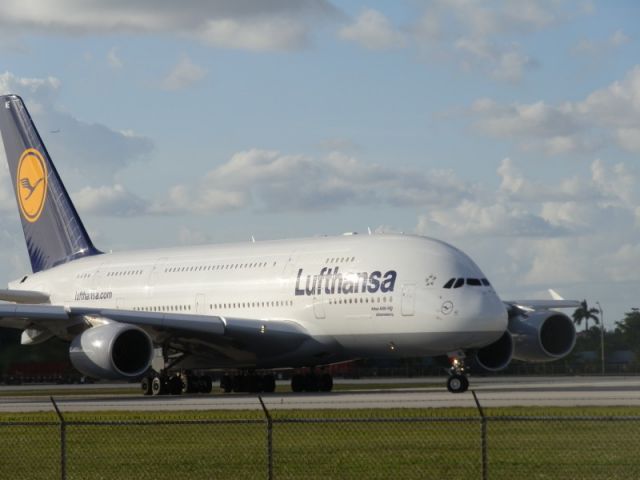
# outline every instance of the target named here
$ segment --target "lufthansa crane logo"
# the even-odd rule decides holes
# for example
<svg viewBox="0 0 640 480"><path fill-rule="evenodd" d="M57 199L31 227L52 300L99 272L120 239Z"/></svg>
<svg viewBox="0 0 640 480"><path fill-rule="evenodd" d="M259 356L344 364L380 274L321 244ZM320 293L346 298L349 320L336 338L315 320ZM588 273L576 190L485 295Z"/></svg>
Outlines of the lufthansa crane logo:
<svg viewBox="0 0 640 480"><path fill-rule="evenodd" d="M23 216L27 221L32 223L38 220L44 207L47 193L47 171L46 164L42 155L37 149L29 148L23 152L18 163L16 184L20 209Z"/></svg>

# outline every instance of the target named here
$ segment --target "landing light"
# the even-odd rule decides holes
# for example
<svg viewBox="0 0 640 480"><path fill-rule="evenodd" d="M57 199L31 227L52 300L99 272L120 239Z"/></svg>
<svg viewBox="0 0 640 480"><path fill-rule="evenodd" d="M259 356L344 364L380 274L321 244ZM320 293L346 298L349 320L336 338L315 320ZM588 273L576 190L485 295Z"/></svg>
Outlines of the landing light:
<svg viewBox="0 0 640 480"><path fill-rule="evenodd" d="M396 347L397 346L393 343L395 342L391 342L390 341L389 346L390 351L395 351Z"/></svg>

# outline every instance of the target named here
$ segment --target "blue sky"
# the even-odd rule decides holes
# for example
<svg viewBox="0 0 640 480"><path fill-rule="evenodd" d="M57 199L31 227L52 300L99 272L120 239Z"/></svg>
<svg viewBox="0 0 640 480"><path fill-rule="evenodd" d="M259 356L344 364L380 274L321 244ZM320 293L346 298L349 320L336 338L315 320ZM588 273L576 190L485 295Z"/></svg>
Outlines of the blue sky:
<svg viewBox="0 0 640 480"><path fill-rule="evenodd" d="M335 1L324 0L101 1L60 0L56 2L5 0L0 7L0 91L22 94L95 242L104 250L277 238L372 230L419 233L443 239L470 253L505 298L539 297L551 286L567 296L601 302L611 323L640 302L640 190L638 186L640 143L640 6L635 1L477 1L473 0ZM28 266L9 179L4 165L0 171L0 281L19 277Z"/></svg>

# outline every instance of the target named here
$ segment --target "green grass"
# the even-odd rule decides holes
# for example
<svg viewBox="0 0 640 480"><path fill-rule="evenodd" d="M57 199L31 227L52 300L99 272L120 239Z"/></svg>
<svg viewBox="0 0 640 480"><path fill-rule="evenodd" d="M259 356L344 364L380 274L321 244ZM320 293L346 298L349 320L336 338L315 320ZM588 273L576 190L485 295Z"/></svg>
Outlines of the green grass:
<svg viewBox="0 0 640 480"><path fill-rule="evenodd" d="M446 409L280 410L273 411L274 478L330 479L335 478L373 478L460 479L481 478L481 425L476 410L463 408ZM267 478L266 422L261 411L116 412L67 412L67 474L69 479L166 478L208 479L213 478ZM487 449L489 479L541 479L574 478L595 479L640 478L640 420L631 418L640 415L640 408L628 407L550 408L517 408L487 409ZM0 478L45 479L60 477L60 428L53 413L0 414ZM24 421L28 426L11 424Z"/></svg>

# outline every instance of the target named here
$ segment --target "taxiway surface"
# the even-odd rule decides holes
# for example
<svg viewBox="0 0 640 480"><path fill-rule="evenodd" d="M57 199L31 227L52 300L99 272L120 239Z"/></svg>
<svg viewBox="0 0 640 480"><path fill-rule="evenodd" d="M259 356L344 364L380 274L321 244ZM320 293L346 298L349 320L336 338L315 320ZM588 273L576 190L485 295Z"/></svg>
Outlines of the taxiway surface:
<svg viewBox="0 0 640 480"><path fill-rule="evenodd" d="M488 377L484 378L473 378L471 386L483 407L526 406L640 406L640 377ZM261 409L257 394L223 394L147 397L137 394L116 395L95 393L96 386L91 386L92 394L83 394L83 388L79 386L77 394L56 397L57 386L38 386L43 395L21 395L21 388L1 386L4 396L0 398L0 412L54 411L49 396L53 396L62 411L150 411L234 409L239 410ZM412 379L416 386L402 389L340 391L329 393L284 393L264 394L262 398L268 409L331 409L476 407L471 391L463 394L449 394L444 387L421 387L422 383L444 383L443 378ZM381 379L375 379L375 383L381 383ZM374 380L363 380L370 383Z"/></svg>

